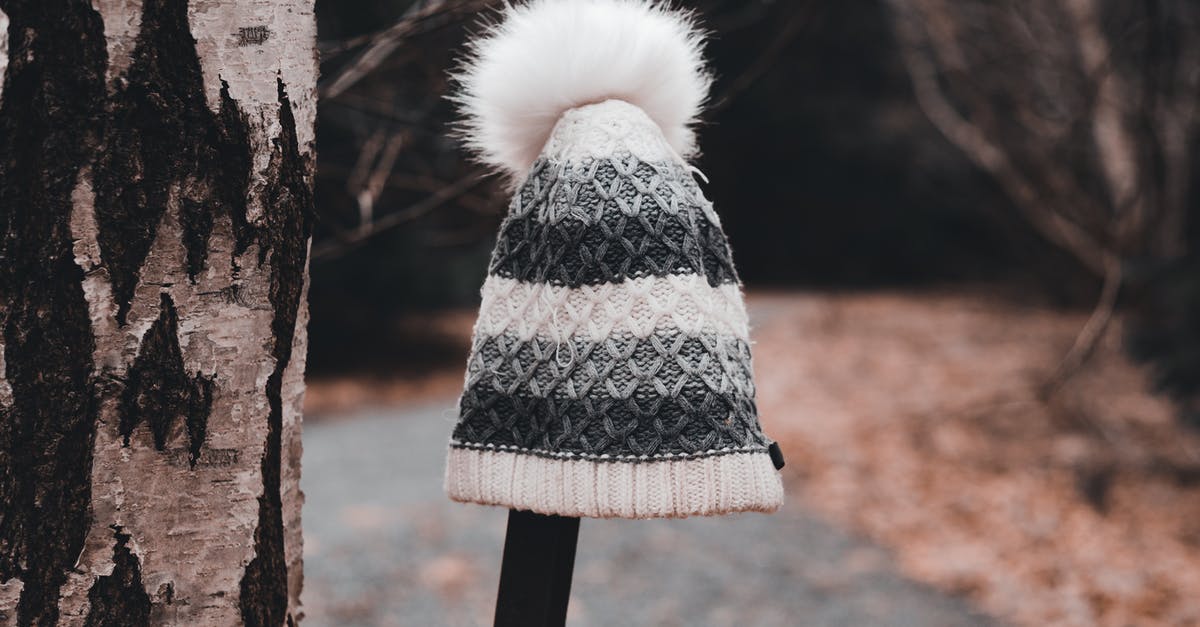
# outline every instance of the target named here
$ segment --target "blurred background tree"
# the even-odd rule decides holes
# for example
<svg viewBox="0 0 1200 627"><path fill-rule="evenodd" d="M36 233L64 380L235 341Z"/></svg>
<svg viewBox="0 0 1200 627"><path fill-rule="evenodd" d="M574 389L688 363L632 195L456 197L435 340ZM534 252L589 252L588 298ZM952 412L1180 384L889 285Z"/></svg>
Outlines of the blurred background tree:
<svg viewBox="0 0 1200 627"><path fill-rule="evenodd" d="M944 2L940 0L890 0L898 45L921 109L940 132L999 184L1030 226L1104 281L1097 305L1057 376L1064 377L1090 355L1110 320L1127 272L1169 266L1185 258L1189 249L1188 214L1195 203L1191 187L1195 167L1196 105L1200 89L1200 8L1188 2L1102 3L1097 0L974 2Z"/></svg>
<svg viewBox="0 0 1200 627"><path fill-rule="evenodd" d="M1018 299L1061 306L1096 307L1056 378L1066 375L1085 358L1120 302L1137 315L1128 342L1138 355L1154 361L1163 387L1193 407L1200 382L1196 245L1196 174L1197 8L1181 0L1142 3L859 0L844 3L690 1L714 35L708 52L718 78L700 136L705 190L721 212L747 286L846 288L982 284ZM419 369L459 354L433 334L403 323L406 313L474 303L506 200L496 181L468 161L451 133L448 74L462 43L491 3L480 1L356 0L318 3L322 64L317 203L320 216L313 253L311 369L315 372L404 367L405 353L420 352Z"/></svg>

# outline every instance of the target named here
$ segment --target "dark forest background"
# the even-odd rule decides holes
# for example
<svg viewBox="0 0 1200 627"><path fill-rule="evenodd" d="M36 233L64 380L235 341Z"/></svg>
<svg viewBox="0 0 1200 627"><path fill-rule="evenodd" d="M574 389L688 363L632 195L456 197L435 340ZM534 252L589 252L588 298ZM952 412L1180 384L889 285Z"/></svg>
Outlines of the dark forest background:
<svg viewBox="0 0 1200 627"><path fill-rule="evenodd" d="M747 289L800 288L829 290L979 286L1024 302L1089 310L1098 300L1103 278L1033 228L1001 184L940 131L918 104L895 33L893 12L881 2L712 1L691 2L712 34L708 55L717 79L699 136L703 154L697 164L710 181L703 186L722 217ZM317 226L312 269L311 373L424 366L458 355L411 325L399 324L408 314L473 306L506 200L497 182L468 161L449 129L455 113L447 100L448 72L488 2L412 3L405 0L320 0L317 5L323 76L318 124ZM1122 254L1118 308L1129 313L1126 335L1131 352L1156 363L1159 384L1188 404L1200 383L1200 294L1196 194L1187 188L1189 254L1156 256L1150 248ZM1156 36L1153 9L1146 9L1146 28L1123 31L1131 16L1114 12L1103 23L1116 42ZM1013 115L1019 107L1002 105L991 110ZM1195 136L1187 136L1188 153L1195 154ZM415 352L421 356L418 365L404 366Z"/></svg>
<svg viewBox="0 0 1200 627"><path fill-rule="evenodd" d="M676 623L721 624L754 606L749 624L807 624L849 615L796 609L812 585L829 608L851 602L866 581L875 590L884 572L854 557L826 564L820 538L796 523L809 513L885 548L904 576L960 598L1008 625L1182 625L1200 621L1200 356L1200 4L1195 0L697 0L687 3L711 34L707 54L717 80L699 133L701 186L720 214L748 294L759 418L786 454L787 515L714 521L709 541L678 540L689 526L621 525L619 549L602 544L599 520L584 523L597 560L581 562L571 603L601 625L608 609L643 617L664 606ZM407 625L431 593L441 596L453 624L489 623L496 588L485 549L482 511L411 499L410 492L449 428L488 257L508 201L499 181L470 162L453 135L448 75L467 38L499 3L485 0L317 0L321 63L316 200L318 215L312 258L310 353L305 406L306 486L306 610L315 624L385 624L390 611ZM612 585L616 580L651 581L665 550L692 564L725 563L734 552L753 561L718 572L692 567L677 588ZM327 458L321 468L321 439L355 432L370 435ZM400 472L380 466L378 485L359 477L359 461L376 458L406 464ZM870 596L875 622L903 619L903 604ZM404 528L435 529L406 554ZM614 591L635 589L643 596L612 602ZM386 563L378 572L359 569L374 558ZM715 536L738 539L729 554ZM353 509L338 508L359 485Z"/></svg>

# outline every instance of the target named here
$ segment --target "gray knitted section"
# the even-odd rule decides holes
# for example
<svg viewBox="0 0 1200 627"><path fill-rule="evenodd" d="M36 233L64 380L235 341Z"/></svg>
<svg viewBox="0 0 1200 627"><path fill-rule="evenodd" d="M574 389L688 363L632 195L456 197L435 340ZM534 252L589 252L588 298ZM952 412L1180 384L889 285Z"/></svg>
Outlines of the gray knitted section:
<svg viewBox="0 0 1200 627"><path fill-rule="evenodd" d="M748 344L738 339L714 334L688 335L668 329L643 338L616 336L597 341L577 337L561 344L542 338L522 340L509 336L476 338L469 363L466 390L461 400L461 418L453 438L463 446L494 446L524 449L540 454L620 458L702 456L716 451L765 450L767 441L757 422Z"/></svg>
<svg viewBox="0 0 1200 627"><path fill-rule="evenodd" d="M648 164L629 154L568 163L540 159L518 191L500 231L489 272L506 278L574 287L640 277L673 274L702 274L713 285L738 282L727 242L708 201L703 196L689 170L679 164Z"/></svg>
<svg viewBox="0 0 1200 627"><path fill-rule="evenodd" d="M474 337L453 447L496 448L552 457L578 457L616 461L706 456L741 451L765 451L769 443L758 424L747 342L715 331L690 335L675 327L668 316L648 338L619 333L598 339L583 335L559 343L544 337L525 339L514 332ZM713 287L738 283L729 248L714 211L684 164L646 163L629 154L567 162L539 159L515 195L498 237L488 274L526 283L570 288L672 275L700 275Z"/></svg>

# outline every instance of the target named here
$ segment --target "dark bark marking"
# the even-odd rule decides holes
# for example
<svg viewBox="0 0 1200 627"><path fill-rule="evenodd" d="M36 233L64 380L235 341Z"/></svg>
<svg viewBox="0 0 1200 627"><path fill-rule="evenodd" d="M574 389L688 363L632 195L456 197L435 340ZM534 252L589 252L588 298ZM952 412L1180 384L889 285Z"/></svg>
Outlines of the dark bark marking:
<svg viewBox="0 0 1200 627"><path fill-rule="evenodd" d="M89 160L98 141L94 134L101 118L107 58L102 20L86 0L0 0L0 7L9 17L9 60L0 112L0 317L6 361L6 377L13 391L13 402L0 416L0 582L19 577L23 584L15 618L18 625L54 625L58 619L59 591L82 549L89 526L90 479L96 412L92 379L94 339L81 282L84 274L74 261L70 229L71 197L81 167Z"/></svg>
<svg viewBox="0 0 1200 627"><path fill-rule="evenodd" d="M220 110L215 116L206 104L200 63L188 24L186 0L146 0L143 4L141 24L130 64L109 104L105 146L95 168L96 215L101 256L108 269L118 307L118 322L124 325L139 278L139 271L153 242L162 215L173 200L179 206L189 276L193 281L205 265L214 216L222 210L234 217L234 224L245 223L245 199L250 149L245 119L223 85Z"/></svg>
<svg viewBox="0 0 1200 627"><path fill-rule="evenodd" d="M240 457L238 449L216 448L209 446L202 449L198 458L193 458L189 450L184 448L172 448L167 451L169 463L176 466L187 464L192 467L228 467L236 465Z"/></svg>
<svg viewBox="0 0 1200 627"><path fill-rule="evenodd" d="M260 25L259 26L239 27L237 35L237 45L241 47L257 45L262 45L269 39L272 33L268 27Z"/></svg>
<svg viewBox="0 0 1200 627"><path fill-rule="evenodd" d="M113 558L114 567L111 575L98 577L88 593L90 609L85 622L85 627L141 627L150 625L151 602L142 580L139 562L127 546L130 536L121 532L121 526L113 525L115 543Z"/></svg>
<svg viewBox="0 0 1200 627"><path fill-rule="evenodd" d="M121 404L120 430L125 446L129 446L133 432L143 422L148 423L156 450L165 450L177 417L185 424L189 445L190 463L194 467L201 453L212 403L213 379L197 374L190 376L186 373L178 340L178 317L173 301L164 292L160 298L160 311L158 317L142 339L137 356L128 371Z"/></svg>
<svg viewBox="0 0 1200 627"><path fill-rule="evenodd" d="M272 324L274 369L267 382L266 393L270 407L267 439L262 464L264 490L259 499L259 519L255 533L255 556L247 566L241 584L241 613L246 627L275 626L294 621L288 612L287 565L285 560L281 494L282 434L282 378L292 354L294 336L307 263L307 249L312 220L312 192L309 179L310 163L300 155L292 108L282 80L278 80L279 109L281 133L275 140L268 179L271 183L265 194L265 227L260 233L260 264L269 259L271 273L269 295L274 313Z"/></svg>
<svg viewBox="0 0 1200 627"><path fill-rule="evenodd" d="M199 459L206 436L208 418L211 412L213 396L213 390L215 386L215 375L211 377L205 377L197 373L191 380L191 394L188 398L188 406L185 421L188 435L189 449L189 463L194 467Z"/></svg>
<svg viewBox="0 0 1200 627"><path fill-rule="evenodd" d="M235 259L247 250L257 232L247 219L246 195L249 187L252 158L249 124L245 114L230 95L228 83L222 80L218 130L218 158L222 167L220 172L224 182L218 186L222 194L223 202L231 218L236 243L233 255Z"/></svg>

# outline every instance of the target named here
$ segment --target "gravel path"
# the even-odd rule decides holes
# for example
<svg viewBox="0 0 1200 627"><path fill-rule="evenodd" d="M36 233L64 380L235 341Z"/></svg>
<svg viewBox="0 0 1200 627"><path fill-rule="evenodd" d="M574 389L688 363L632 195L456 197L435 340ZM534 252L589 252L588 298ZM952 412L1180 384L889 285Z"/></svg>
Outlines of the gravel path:
<svg viewBox="0 0 1200 627"><path fill-rule="evenodd" d="M445 404L411 410L368 412L317 422L306 427L303 487L308 499L304 510L306 583L303 596L307 627L490 625L506 517L504 510L450 503L440 491L445 441L453 416ZM946 626L994 624L951 597L899 577L885 551L817 520L793 499L780 514L669 521L586 520L582 522L569 625L698 626Z"/></svg>

